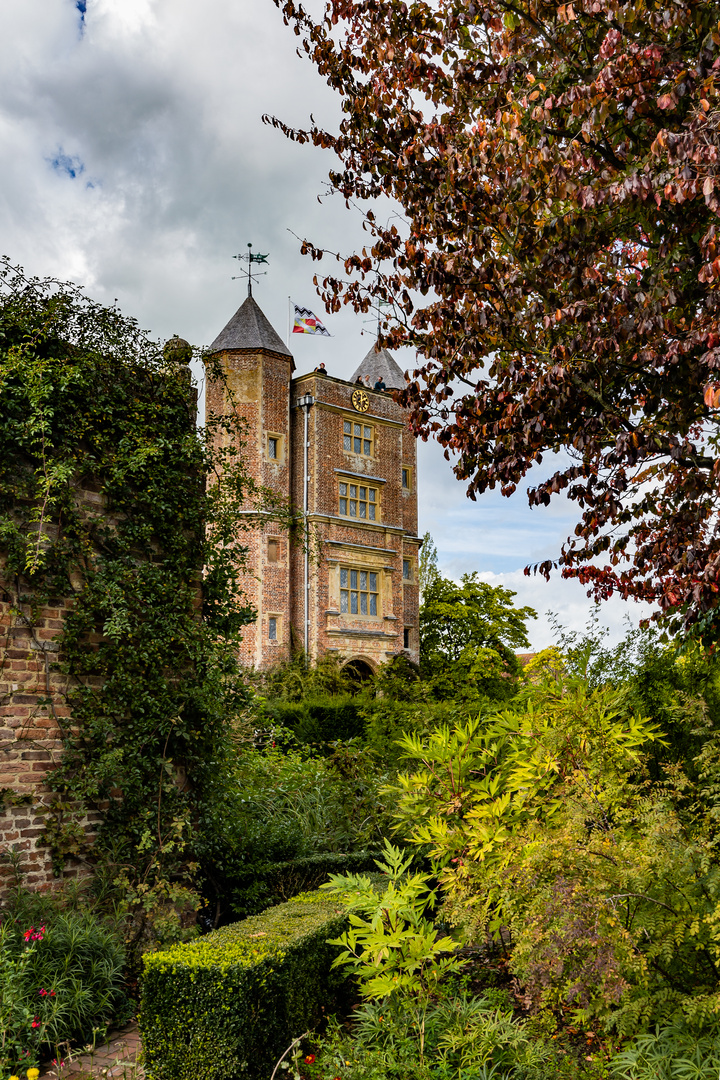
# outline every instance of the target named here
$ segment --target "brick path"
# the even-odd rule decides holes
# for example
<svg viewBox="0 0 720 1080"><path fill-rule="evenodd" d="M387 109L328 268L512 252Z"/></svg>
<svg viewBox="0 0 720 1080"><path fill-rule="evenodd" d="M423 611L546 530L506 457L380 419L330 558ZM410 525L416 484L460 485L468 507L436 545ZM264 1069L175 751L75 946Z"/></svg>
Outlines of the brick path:
<svg viewBox="0 0 720 1080"><path fill-rule="evenodd" d="M142 1066L138 1064L141 1048L141 1041L137 1023L133 1022L119 1031L111 1032L106 1040L92 1051L73 1058L60 1068L49 1066L42 1070L41 1080L101 1080L105 1078L116 1080L145 1080Z"/></svg>

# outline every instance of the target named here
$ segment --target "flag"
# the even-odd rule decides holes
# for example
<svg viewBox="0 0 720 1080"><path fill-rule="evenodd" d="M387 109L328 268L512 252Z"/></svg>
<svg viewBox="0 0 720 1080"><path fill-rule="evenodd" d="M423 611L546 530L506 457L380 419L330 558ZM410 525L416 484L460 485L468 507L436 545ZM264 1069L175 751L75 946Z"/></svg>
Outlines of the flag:
<svg viewBox="0 0 720 1080"><path fill-rule="evenodd" d="M319 319L308 309L294 304L294 321L292 329L292 333L298 333L317 334L328 337L332 336Z"/></svg>

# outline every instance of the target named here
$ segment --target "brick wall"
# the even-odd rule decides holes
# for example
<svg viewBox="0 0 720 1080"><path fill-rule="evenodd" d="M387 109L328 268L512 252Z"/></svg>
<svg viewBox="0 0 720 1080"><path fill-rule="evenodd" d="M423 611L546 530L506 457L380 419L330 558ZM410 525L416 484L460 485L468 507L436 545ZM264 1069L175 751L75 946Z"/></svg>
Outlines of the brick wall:
<svg viewBox="0 0 720 1080"><path fill-rule="evenodd" d="M21 581L14 596L5 590L0 595L0 852L16 851L24 885L44 888L57 879L48 847L42 841L50 810L57 798L46 784L48 774L59 761L62 751L62 727L71 723L70 710L66 702L67 678L57 670L60 654L58 638L62 631L65 616L73 602L72 597L61 598L42 608L31 617L29 607L17 601L23 587ZM57 877L72 878L87 872L86 863L80 857L68 859ZM12 862L6 857L0 860L0 894L13 879ZM77 824L81 834L91 836L100 818L99 813L91 813ZM96 504L97 494L88 491L87 496Z"/></svg>

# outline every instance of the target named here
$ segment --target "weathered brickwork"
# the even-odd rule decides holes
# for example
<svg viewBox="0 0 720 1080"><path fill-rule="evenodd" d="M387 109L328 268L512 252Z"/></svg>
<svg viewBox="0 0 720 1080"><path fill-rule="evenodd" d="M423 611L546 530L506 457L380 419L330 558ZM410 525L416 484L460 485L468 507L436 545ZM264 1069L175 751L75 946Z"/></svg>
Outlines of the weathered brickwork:
<svg viewBox="0 0 720 1080"><path fill-rule="evenodd" d="M70 710L66 703L66 677L57 669L60 656L58 640L73 597L60 599L36 612L31 622L21 606L5 594L0 596L0 853L15 852L24 885L43 888L58 878L74 878L88 870L81 859L67 859L61 870L54 868L48 847L42 842L51 806L56 805L56 797L46 784L48 774L59 761L62 750L62 728L71 723ZM0 894L12 878L14 872L11 860L5 858L0 863ZM99 813L87 815L77 826L90 837L99 820Z"/></svg>
<svg viewBox="0 0 720 1080"><path fill-rule="evenodd" d="M225 380L208 380L206 399L206 414L223 415L231 406L245 422L246 431L243 455L248 473L260 484L288 501L290 493L289 424L289 390L292 367L291 359L268 351L231 349L219 352ZM268 616L276 619L277 636L267 647L267 654L277 658L289 656L290 594L289 580L290 554L287 533L248 506L247 530L243 540L247 547L249 572L243 576L243 591L247 601L258 610L258 625L267 625ZM240 658L243 665L261 667L265 663L260 635L248 631L244 635ZM270 438L274 439L275 458L270 457Z"/></svg>
<svg viewBox="0 0 720 1080"><path fill-rule="evenodd" d="M207 409L216 413L227 408L229 395L247 425L246 463L251 474L303 512L306 481L309 546L294 540L256 515L247 534L249 572L244 577L245 594L258 610L257 622L245 629L241 663L260 668L267 667L305 645L307 553L307 646L312 659L332 652L344 659L365 663L372 671L400 652L418 659L418 569L416 441L408 429L406 413L387 392L364 389L369 403L366 412L357 411L352 400L358 385L317 372L292 379L293 359L253 301L248 300L217 340L214 350L221 361L226 382L208 380ZM359 453L353 436L359 423L362 429ZM347 424L350 428L350 450L346 446ZM305 424L307 428L307 474L305 451ZM352 508L347 496L355 489Z"/></svg>

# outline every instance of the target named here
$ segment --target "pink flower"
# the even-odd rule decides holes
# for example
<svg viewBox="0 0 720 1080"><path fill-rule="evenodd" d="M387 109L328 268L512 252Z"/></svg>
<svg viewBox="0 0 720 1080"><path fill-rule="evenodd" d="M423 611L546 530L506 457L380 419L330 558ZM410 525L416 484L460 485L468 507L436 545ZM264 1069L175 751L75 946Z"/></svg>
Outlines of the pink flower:
<svg viewBox="0 0 720 1080"><path fill-rule="evenodd" d="M39 1019L36 1015L31 1025L32 1028L36 1028L40 1027L40 1023Z"/></svg>

